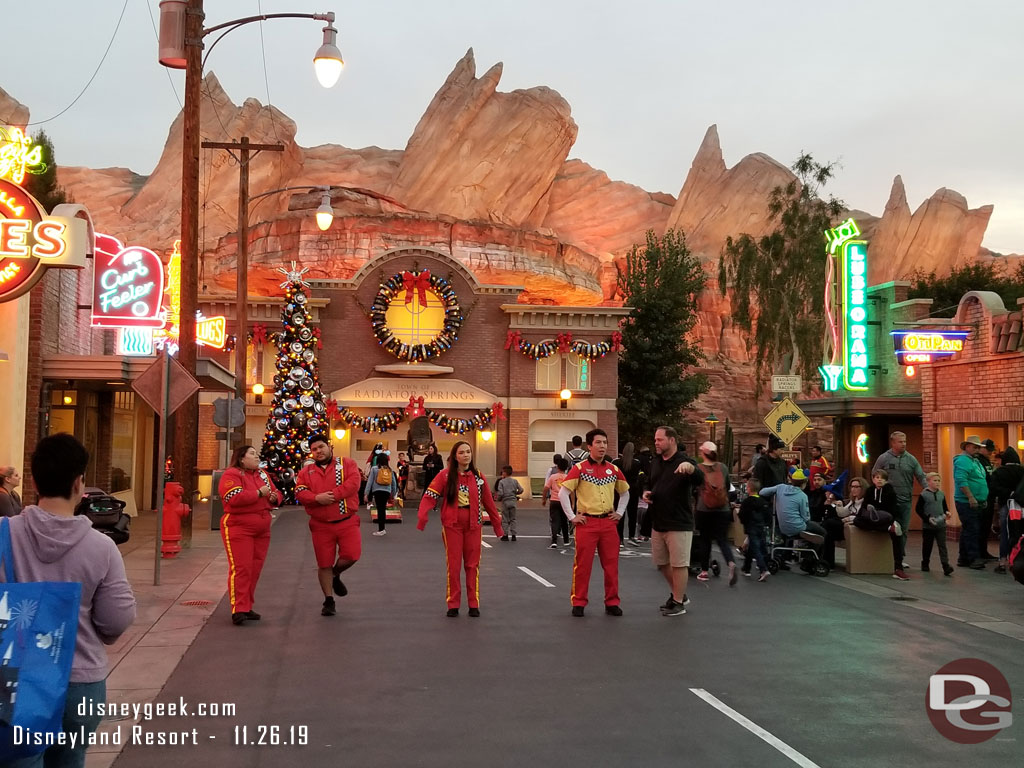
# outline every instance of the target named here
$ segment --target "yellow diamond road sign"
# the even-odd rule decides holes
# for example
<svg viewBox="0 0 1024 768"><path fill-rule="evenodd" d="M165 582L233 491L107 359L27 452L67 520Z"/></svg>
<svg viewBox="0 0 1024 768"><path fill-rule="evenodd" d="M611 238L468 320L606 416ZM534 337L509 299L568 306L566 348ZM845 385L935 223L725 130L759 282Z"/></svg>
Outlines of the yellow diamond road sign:
<svg viewBox="0 0 1024 768"><path fill-rule="evenodd" d="M811 424L810 420L790 398L786 397L773 408L763 420L768 429L787 445L791 445L803 432L807 426Z"/></svg>

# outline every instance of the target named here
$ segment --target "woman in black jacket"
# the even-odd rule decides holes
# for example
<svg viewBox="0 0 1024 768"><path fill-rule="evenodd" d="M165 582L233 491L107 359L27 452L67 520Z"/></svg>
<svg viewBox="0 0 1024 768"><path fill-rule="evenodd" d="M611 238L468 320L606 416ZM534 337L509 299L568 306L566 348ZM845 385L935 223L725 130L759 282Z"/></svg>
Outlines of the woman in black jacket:
<svg viewBox="0 0 1024 768"><path fill-rule="evenodd" d="M1010 501L1014 500L1018 506L1024 499L1019 498L1014 494L1024 478L1024 468L1016 451L1012 447L1008 447L1000 454L1001 466L997 467L989 477L990 489L990 498L994 496L999 516L999 560L995 569L995 573L1005 573L1010 552L1014 543L1009 536L1008 518Z"/></svg>

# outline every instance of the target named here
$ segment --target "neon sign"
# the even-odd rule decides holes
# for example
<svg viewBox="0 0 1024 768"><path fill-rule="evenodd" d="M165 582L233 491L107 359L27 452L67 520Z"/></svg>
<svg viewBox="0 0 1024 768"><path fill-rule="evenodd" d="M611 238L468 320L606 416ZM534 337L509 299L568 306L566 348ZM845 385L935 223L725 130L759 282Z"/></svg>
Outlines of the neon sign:
<svg viewBox="0 0 1024 768"><path fill-rule="evenodd" d="M10 181L0 179L0 303L16 298L30 290L49 267L81 268L85 266L86 255L91 248L90 227L85 218L84 209L78 208L72 216L48 215L39 203L23 189ZM69 206L57 206L55 213L68 210Z"/></svg>
<svg viewBox="0 0 1024 768"><path fill-rule="evenodd" d="M867 464L870 458L867 448L867 444L868 436L864 433L862 433L857 436L855 445L858 461L863 464Z"/></svg>
<svg viewBox="0 0 1024 768"><path fill-rule="evenodd" d="M827 253L839 263L834 273L841 277L841 315L842 337L835 340L841 342L841 356L839 349L834 349L831 364L819 367L825 391L836 391L841 387L850 391L863 391L868 389L869 356L867 346L867 242L857 239L861 233L852 217L834 229L826 231ZM838 365L838 357L842 358L842 366Z"/></svg>
<svg viewBox="0 0 1024 768"><path fill-rule="evenodd" d="M933 362L938 359L951 356L963 351L965 341L971 331L954 330L930 331L891 331L898 363L902 365L910 365Z"/></svg>
<svg viewBox="0 0 1024 768"><path fill-rule="evenodd" d="M117 239L108 235L96 234L96 244L92 326L96 327L157 328L164 326L161 310L164 278L162 261L152 250L136 246L126 247Z"/></svg>
<svg viewBox="0 0 1024 768"><path fill-rule="evenodd" d="M0 128L0 179L8 179L16 184L22 184L26 173L40 174L46 171L46 166L42 161L42 145L32 145L31 139L24 134L19 128Z"/></svg>
<svg viewBox="0 0 1024 768"><path fill-rule="evenodd" d="M117 354L124 356L150 356L154 354L153 333L151 329L141 328L122 328L118 328L117 341Z"/></svg>
<svg viewBox="0 0 1024 768"><path fill-rule="evenodd" d="M181 303L180 277L181 273L180 258L180 241L176 241L173 252L167 264L167 276L165 293L167 297L167 304L164 314L165 321L163 327L153 331L153 343L159 349L169 348L170 354L176 354L179 347L179 330ZM206 318L197 312L196 325L196 342L200 345L223 349L226 342L226 319L222 316Z"/></svg>

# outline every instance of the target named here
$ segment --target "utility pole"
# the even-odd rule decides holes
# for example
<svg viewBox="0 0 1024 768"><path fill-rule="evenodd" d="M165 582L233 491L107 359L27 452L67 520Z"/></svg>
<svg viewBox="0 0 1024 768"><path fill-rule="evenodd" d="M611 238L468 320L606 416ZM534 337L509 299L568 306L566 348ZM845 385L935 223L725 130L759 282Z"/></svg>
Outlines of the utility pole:
<svg viewBox="0 0 1024 768"><path fill-rule="evenodd" d="M249 138L243 136L239 142L201 142L202 149L222 149L233 153L238 151L237 159L240 167L239 178L239 191L237 221L236 314L235 331L237 338L235 350L235 382L236 396L245 400L247 392L246 378L247 366L247 336L248 328L247 305L249 177L250 160L263 151L272 151L281 152L285 147L281 144L251 144Z"/></svg>
<svg viewBox="0 0 1024 768"><path fill-rule="evenodd" d="M183 117L181 250L180 275L181 301L178 360L190 375L195 376L197 355L195 315L198 307L198 257L200 117L204 10L202 0L188 0L185 19L184 42L186 64ZM191 508L194 504L197 481L198 395L194 395L183 404L175 415L174 442L175 477L182 484L184 491L183 501ZM192 514L182 520L182 544L191 542Z"/></svg>

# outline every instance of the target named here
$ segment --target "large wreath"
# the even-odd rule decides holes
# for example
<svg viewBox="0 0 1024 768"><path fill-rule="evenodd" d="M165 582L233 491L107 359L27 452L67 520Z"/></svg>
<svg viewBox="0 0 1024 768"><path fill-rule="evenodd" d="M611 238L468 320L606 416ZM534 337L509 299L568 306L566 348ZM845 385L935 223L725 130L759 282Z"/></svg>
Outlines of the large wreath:
<svg viewBox="0 0 1024 768"><path fill-rule="evenodd" d="M418 362L437 357L451 348L458 339L458 333L464 320L457 296L450 282L446 279L425 270L397 273L382 283L370 309L370 319L374 334L383 348L400 360ZM407 344L397 338L387 324L386 314L394 299L400 299L409 304L416 296L421 306L427 306L428 290L440 298L444 309L444 318L442 330L428 342L414 345Z"/></svg>

